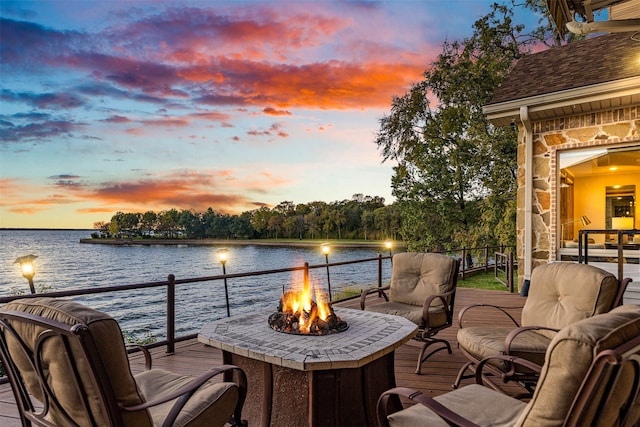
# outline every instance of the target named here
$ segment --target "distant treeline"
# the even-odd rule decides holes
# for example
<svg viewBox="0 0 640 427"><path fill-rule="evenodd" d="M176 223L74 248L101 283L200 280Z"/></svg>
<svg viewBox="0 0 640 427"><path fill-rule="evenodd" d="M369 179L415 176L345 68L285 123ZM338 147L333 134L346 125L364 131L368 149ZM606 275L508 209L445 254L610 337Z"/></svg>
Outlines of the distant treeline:
<svg viewBox="0 0 640 427"><path fill-rule="evenodd" d="M264 207L237 215L222 214L210 207L205 212L171 209L158 212L130 213L117 212L108 223L100 222L94 224L94 228L101 231L92 234L93 237L102 237L185 238L192 239L207 238L218 239L307 238L380 240L389 238L395 239L400 227L400 214L394 205L385 206L383 197L355 194L352 199L329 203L317 201L306 204L295 204L290 201L285 201L272 208Z"/></svg>

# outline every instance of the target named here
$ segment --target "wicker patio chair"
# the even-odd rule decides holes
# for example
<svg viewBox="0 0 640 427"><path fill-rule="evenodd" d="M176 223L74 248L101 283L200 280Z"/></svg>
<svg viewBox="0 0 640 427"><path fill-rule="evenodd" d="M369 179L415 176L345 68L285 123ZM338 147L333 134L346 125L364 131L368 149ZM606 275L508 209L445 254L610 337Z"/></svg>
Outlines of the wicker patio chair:
<svg viewBox="0 0 640 427"><path fill-rule="evenodd" d="M160 369L151 369L151 358L145 355L149 369L136 375L131 374L127 353L120 328L115 320L106 314L67 300L39 297L10 302L0 309L0 355L11 384L23 426L141 426L221 426L228 422L234 425L242 425L241 412L246 394L246 378L243 371L234 366L226 365L210 370L196 378L179 375ZM220 374L236 382L209 381Z"/></svg>
<svg viewBox="0 0 640 427"><path fill-rule="evenodd" d="M481 371L487 362L483 361L478 367L476 378L477 384L468 385L439 396L432 398L412 389L396 388L383 393L378 402L378 418L380 426L406 427L473 426L503 426L535 427L570 426L628 427L640 425L640 305L625 305L617 308L608 313L597 315L574 323L562 329L553 339L546 352L546 360L540 371L540 379L532 399L526 403L481 385L482 379ZM418 403L395 413L392 408L398 405L398 396L403 396ZM533 365L525 359L511 358L510 363L523 363L528 366ZM495 357L502 359L509 358L503 355Z"/></svg>
<svg viewBox="0 0 640 427"><path fill-rule="evenodd" d="M460 261L456 259L440 254L430 253L398 253L393 256L392 274L390 285L385 287L368 289L362 293L360 303L361 309L376 312L401 316L413 322L420 327L414 339L424 343L419 354L415 373L420 375L422 364L432 355L437 352L446 349L450 355L452 352L450 344L447 340L434 337L438 332L451 326L453 322L453 314L455 297ZM383 296L386 301L382 303L366 305L367 297L374 293ZM435 344L439 345L426 354L429 347Z"/></svg>
<svg viewBox="0 0 640 427"><path fill-rule="evenodd" d="M618 305L630 279L625 279L620 282L612 274L591 265L562 262L556 262L537 267L533 271L529 293L522 311L520 324L504 307L481 304L464 307L460 312L458 318L459 328L457 335L458 346L469 360L460 370L454 384L455 389L463 378L472 378L480 361L487 357L501 354L529 360L538 366L542 366L547 347L559 330L577 321L606 312ZM526 390L520 397L530 397L538 379L538 372L512 363L507 360L493 359L484 369L484 379L488 385L498 390L499 386L493 379L499 378L502 382L516 381ZM472 309L492 310L499 314L505 314L513 323L514 327L500 327L485 325L467 327L467 317L474 318L470 314ZM464 375L470 370L472 374Z"/></svg>

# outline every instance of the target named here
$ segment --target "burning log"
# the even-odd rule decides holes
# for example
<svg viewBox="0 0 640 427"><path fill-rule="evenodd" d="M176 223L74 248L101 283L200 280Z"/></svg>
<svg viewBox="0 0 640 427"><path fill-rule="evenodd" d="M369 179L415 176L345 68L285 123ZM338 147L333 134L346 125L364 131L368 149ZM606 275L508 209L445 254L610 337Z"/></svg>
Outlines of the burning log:
<svg viewBox="0 0 640 427"><path fill-rule="evenodd" d="M268 322L272 329L281 332L296 334L325 335L343 331L348 328L348 324L340 319L335 313L332 307L318 296L318 302L314 301L310 298L309 292L305 289L304 291L290 291L285 293L281 299L276 312L269 316Z"/></svg>

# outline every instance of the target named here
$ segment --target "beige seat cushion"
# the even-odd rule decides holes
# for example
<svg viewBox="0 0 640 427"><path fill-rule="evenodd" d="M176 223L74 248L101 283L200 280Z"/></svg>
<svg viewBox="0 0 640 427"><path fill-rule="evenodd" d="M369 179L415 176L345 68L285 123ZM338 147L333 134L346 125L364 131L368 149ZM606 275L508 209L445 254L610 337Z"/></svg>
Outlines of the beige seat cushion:
<svg viewBox="0 0 640 427"><path fill-rule="evenodd" d="M190 398L173 425L175 427L221 427L229 420L235 408L239 395L237 386L232 383L217 383L207 382ZM156 396L172 393L189 382L194 378L175 374L161 369L153 369L136 375L135 379L140 389L148 401ZM149 409L155 426L161 426L175 400Z"/></svg>
<svg viewBox="0 0 640 427"><path fill-rule="evenodd" d="M563 424L572 403L596 355L602 351L615 348L640 334L640 305L628 305L617 308L608 313L586 319L571 325L559 332L549 345L540 380L532 399L526 404L518 400L480 385L472 384L434 398L454 412L481 426L518 426L522 427L559 426ZM428 408L418 404L389 416L390 425L395 427L448 426ZM629 390L634 379L632 374L626 379L623 371L621 385L610 393L615 398L609 401L604 411L594 424L600 426L611 426L618 425L619 408L624 404L622 396ZM632 423L637 423L640 416L640 398L637 398Z"/></svg>
<svg viewBox="0 0 640 427"><path fill-rule="evenodd" d="M109 375L116 398L127 405L135 405L143 402L130 371L129 363L120 328L115 320L108 315L71 301L43 297L39 298L15 300L3 306L2 311L10 310L34 314L68 325L86 324L96 344L103 363ZM59 338L46 343L43 353L43 365L50 374L49 379L51 387L59 398L61 406L66 409L80 425L89 425L89 416L81 405L82 397L68 380L72 375L72 368L67 361L63 345ZM96 386L87 374L90 370L81 348L75 343L71 350L84 385L92 414L98 425L108 425L107 416L101 407ZM14 339L8 338L9 350L24 378L29 391L38 399L42 399L36 376L32 374L31 366L25 357L19 353ZM45 329L22 323L14 326L19 334L30 349L34 348L37 336ZM122 413L126 425L145 426L153 424L147 411ZM59 408L54 404L51 409L51 415L54 421L61 422Z"/></svg>
<svg viewBox="0 0 640 427"><path fill-rule="evenodd" d="M386 314L401 316L411 321L420 327L422 323L423 308L422 305L419 306L390 301L389 302L368 306L367 305L366 310ZM428 314L429 328L438 327L447 324L447 319L445 311L442 305L430 307Z"/></svg>
<svg viewBox="0 0 640 427"><path fill-rule="evenodd" d="M503 327L470 327L458 329L457 338L459 345L478 360L491 356L505 354L505 338L513 328ZM545 354L548 346L551 340L544 335L531 331L527 331L520 334L511 342L510 355L520 357L531 361L541 366L544 362ZM503 361L490 361L491 364L503 370L507 368Z"/></svg>
<svg viewBox="0 0 640 427"><path fill-rule="evenodd" d="M517 425L522 426L561 425L594 358L599 352L617 347L627 341L640 335L640 305L625 305L600 316L595 316L570 325L559 332L550 344L537 388L531 400L521 415ZM618 409L622 403L614 400L610 401L605 412L598 421L598 425L609 426L617 425Z"/></svg>
<svg viewBox="0 0 640 427"><path fill-rule="evenodd" d="M610 310L618 289L618 282L614 275L596 267L589 265L566 262L554 262L533 269L528 297L522 312L521 321L521 326L543 326L559 330L573 323L600 313L604 313ZM546 335L550 340L556 333L541 331L537 333Z"/></svg>
<svg viewBox="0 0 640 427"><path fill-rule="evenodd" d="M393 256L393 265L389 297L390 301L413 305L422 306L426 298L432 295L445 293L453 289L454 276L457 272L455 259L441 254L429 253L400 253ZM441 303L438 301L433 301L436 305Z"/></svg>
<svg viewBox="0 0 640 427"><path fill-rule="evenodd" d="M526 404L511 397L480 385L472 384L436 397L434 399L459 415L472 421L482 427L504 427L513 426L526 405ZM393 427L446 427L450 426L429 409L421 404L416 404L402 411L391 414L388 418L389 424Z"/></svg>

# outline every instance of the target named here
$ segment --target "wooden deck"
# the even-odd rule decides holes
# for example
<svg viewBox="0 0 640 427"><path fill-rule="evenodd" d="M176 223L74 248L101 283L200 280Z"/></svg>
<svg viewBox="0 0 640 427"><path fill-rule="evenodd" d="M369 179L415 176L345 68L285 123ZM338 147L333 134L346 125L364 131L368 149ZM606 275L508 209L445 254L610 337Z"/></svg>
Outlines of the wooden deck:
<svg viewBox="0 0 640 427"><path fill-rule="evenodd" d="M450 356L445 350L432 356L423 367L421 376L414 373L417 359L420 348L419 343L412 340L398 349L395 354L395 373L397 385L411 387L433 396L439 395L451 390L451 386L460 367L467 361L457 346L456 338L457 328L457 313L462 307L473 304L484 303L515 307L523 307L525 299L517 294L511 294L506 291L493 291L459 288L456 295L456 320L453 327L441 332L438 336L449 339L454 352ZM191 340L177 344L175 353L170 355L166 354L163 347L153 350L153 366L166 369L181 374L196 375L214 366L221 364L221 352L217 349L205 346L195 340ZM9 385L0 385L0 427L20 427L20 423L15 402ZM475 321L494 324L509 324L498 316L485 313L481 316L474 316ZM142 371L144 367L144 361L140 354L130 356L131 368L134 373ZM354 300L339 304L347 307L359 308L359 301ZM512 310L516 318L520 317L519 309ZM371 303L377 300L377 296L371 296Z"/></svg>

